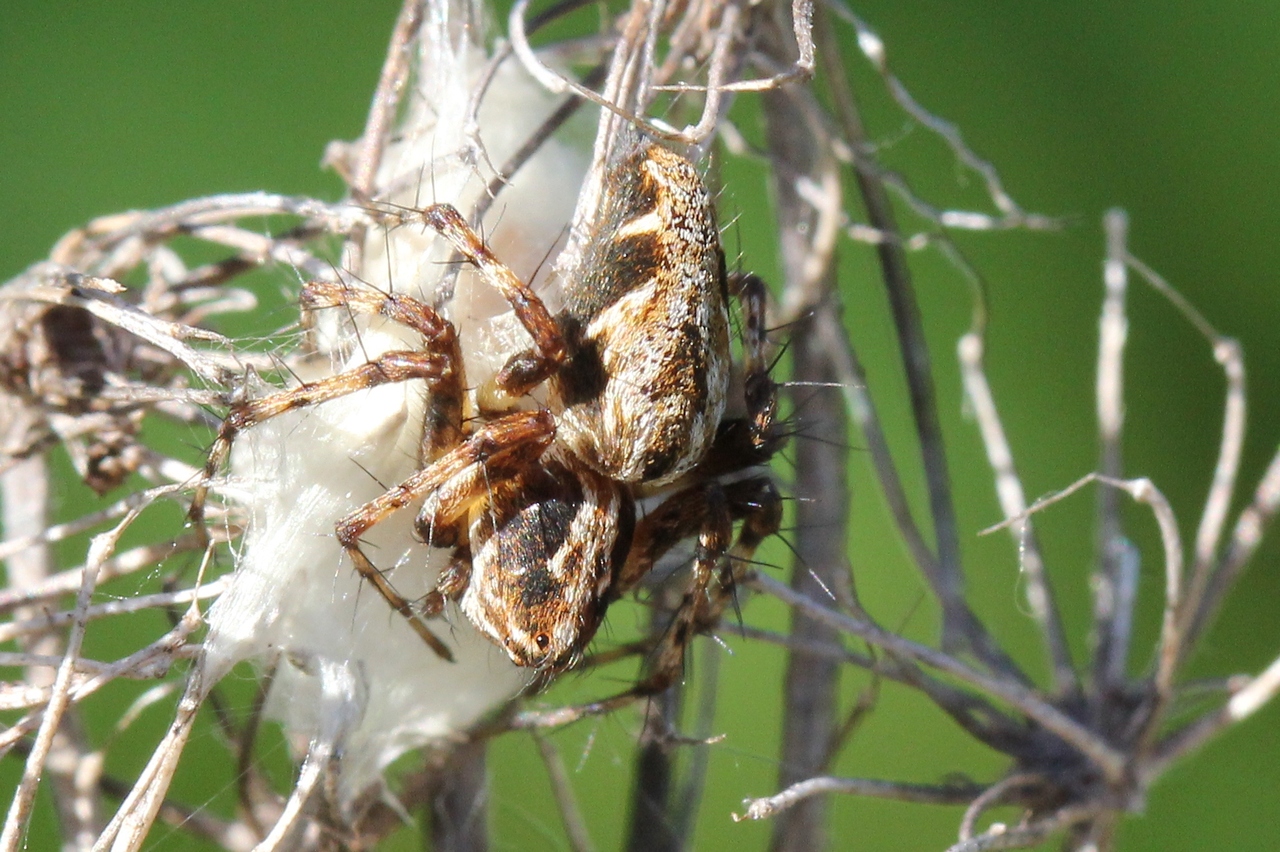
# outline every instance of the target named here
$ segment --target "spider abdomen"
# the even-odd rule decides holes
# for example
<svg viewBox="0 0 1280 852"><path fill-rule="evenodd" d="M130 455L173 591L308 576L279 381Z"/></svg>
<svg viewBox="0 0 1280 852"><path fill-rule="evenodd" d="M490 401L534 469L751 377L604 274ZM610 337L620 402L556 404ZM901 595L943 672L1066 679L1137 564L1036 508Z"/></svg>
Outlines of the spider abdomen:
<svg viewBox="0 0 1280 852"><path fill-rule="evenodd" d="M589 466L615 481L661 483L673 480L696 465L706 453L724 410L729 380L729 328L725 268L711 196L690 162L659 145L647 145L622 158L610 173L600 211L600 224L583 253L582 279L568 284L565 312L559 318L571 356L553 380L561 411L558 420L559 439Z"/></svg>

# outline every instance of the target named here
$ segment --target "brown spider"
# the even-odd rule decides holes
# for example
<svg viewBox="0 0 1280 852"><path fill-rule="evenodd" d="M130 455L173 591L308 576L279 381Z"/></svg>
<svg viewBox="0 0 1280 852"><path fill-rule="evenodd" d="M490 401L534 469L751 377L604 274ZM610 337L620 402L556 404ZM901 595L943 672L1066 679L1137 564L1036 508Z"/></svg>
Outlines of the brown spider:
<svg viewBox="0 0 1280 852"><path fill-rule="evenodd" d="M451 205L437 203L420 211L421 220L442 235L507 300L534 343L510 358L488 387L479 388L480 417L464 419L466 379L455 327L429 306L413 298L318 281L303 288L302 301L310 309L341 306L354 313L381 315L422 335L422 349L388 352L346 372L233 405L221 428L206 471L212 477L239 431L283 413L385 383L421 380L430 388L417 472L336 523L337 538L359 571L441 657L452 658L449 650L421 618L440 614L446 600L457 600L465 616L519 664L549 675L573 665L591 640L609 603L639 583L661 555L681 540L700 536L691 586L646 690L662 689L678 671L686 636L715 622L724 601L712 581L732 570L729 557L745 555L778 526L779 502L770 480L760 477L721 485L716 477L761 463L772 453L775 394L763 362L763 284L753 276L728 277L710 196L691 163L660 145L640 142L607 172L597 225L584 248L577 279L567 283L564 310L554 316L528 286L497 259ZM414 529L426 543L455 551L433 590L416 606L397 593L361 549L361 536L391 514L420 501ZM744 303L747 421L724 419L732 366L728 303L731 292ZM512 410L511 406L545 383L549 394L546 407ZM658 507L637 520L636 500L655 494L666 496ZM733 554L728 543L734 519L745 519Z"/></svg>

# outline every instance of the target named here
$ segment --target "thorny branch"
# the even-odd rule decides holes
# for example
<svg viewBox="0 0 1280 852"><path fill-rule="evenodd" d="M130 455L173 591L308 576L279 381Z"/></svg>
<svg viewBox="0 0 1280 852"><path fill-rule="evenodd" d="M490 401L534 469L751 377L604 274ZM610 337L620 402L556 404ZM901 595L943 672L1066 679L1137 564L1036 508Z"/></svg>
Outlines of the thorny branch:
<svg viewBox="0 0 1280 852"><path fill-rule="evenodd" d="M1248 402L1242 350L1128 249L1128 222L1121 212L1109 212L1097 371L1098 469L1053 497L1029 504L985 365L985 308L977 282L974 327L958 341L961 375L1025 582L1027 601L1049 661L1050 683L1042 688L1019 668L969 606L944 443L939 400L908 253L932 247L974 281L948 232L1055 227L1054 220L1024 210L954 125L926 111L889 67L886 47L870 27L840 3L640 2L568 48L533 42L542 24L590 5L569 1L535 17L520 0L467 106L464 149L439 155L491 173L472 212L477 220L578 108L590 103L615 115L612 134L632 126L696 155L723 141L732 153L753 153L728 116L734 100L762 94L769 138L759 154L773 166L784 279L772 297L772 321L805 329L795 357L798 496L803 496L792 585L753 571L742 585L790 606L794 627L785 635L744 623L736 636L786 648L791 660L781 793L748 801L741 819L780 818L775 848L818 848L827 822L817 797L839 793L968 806L954 852L1025 847L1062 834L1072 848L1107 848L1120 815L1139 806L1151 784L1181 757L1251 715L1280 692L1280 658L1257 675L1226 678L1199 714L1172 715L1179 700L1198 691L1183 670L1280 509L1280 450L1235 518ZM346 177L355 203L334 203L262 192L195 199L155 211L104 217L62 238L49 257L0 289L0 452L8 587L0 592L0 640L19 642L0 662L14 673L0 691L0 708L20 715L0 737L0 748L25 759L0 840L0 852L20 846L41 777L51 779L63 832L79 848L139 848L156 818L177 822L227 848L321 846L315 826L361 844L395 830L389 812L435 801L437 837L450 848L484 848L484 740L500 732L534 729L572 849L592 849L590 825L556 749L538 730L628 706L630 698L561 709L507 709L466 734L405 786L395 806L380 802L357 814L333 814L337 729L312 738L293 789L271 792L252 752L262 707L225 733L248 746L240 757L250 806L234 821L204 817L167 799L165 789L214 684L202 679L199 606L226 586L202 573L246 526L231 508L213 507L206 527L116 548L134 519L188 500L203 459L168 457L143 443L144 420L216 430L215 414L266 375L285 378L315 352L255 352L215 331L221 319L257 308L238 276L277 263L307 280L345 280L388 213L370 208L407 187L381 183L398 123L413 104L414 63L446 10L456 14L444 32L480 26L471 4L407 0L398 20L364 131L356 143L335 146L329 158ZM1214 471L1189 551L1181 542L1175 510L1151 482L1124 472L1124 363L1129 321L1126 300L1131 274L1168 300L1206 341L1226 380L1223 425ZM988 782L923 783L835 777L829 767L842 743L836 679L852 668L922 694L978 740L1008 756L1008 773ZM833 425L820 426L830 445L802 442L828 412L807 397L827 383L837 385L905 551L943 615L937 645L908 640L863 610L845 553L844 439ZM907 495L902 461L891 456L878 405L833 286L838 251L855 249L872 244L892 313L914 418L929 511L918 519ZM942 210L877 160L842 50L850 35L904 115L938 137L985 188L991 210ZM91 770L100 756L75 719L80 704L117 679L153 679L196 659L167 734L132 787ZM635 801L654 803L644 818L686 844L695 818L676 801L698 802L712 728L713 678L694 737L681 735L680 701L655 702L640 743ZM1033 517L1090 482L1098 489L1091 658L1074 660ZM563 100L499 168L489 162L479 117L490 84L516 64ZM1124 493L1151 509L1164 546L1162 625L1148 672L1129 675L1140 560L1124 530ZM187 603L177 626L118 660L85 660L80 643L102 618ZM49 455L60 447L94 491L134 490L75 518L49 517ZM93 593L102 582L162 573L176 577L176 586L104 602ZM173 241L182 235L224 252L223 260L191 267ZM267 214L293 217L292 229L269 238L247 223ZM131 726L139 708L179 690L172 681L142 695L118 727ZM996 804L1024 810L1016 825L978 824ZM55 568L52 546L80 542L86 557ZM699 749L680 786L681 744ZM340 271L331 261L325 237L343 238ZM107 795L124 803L105 825ZM597 166L614 139L598 140ZM618 656L653 647L639 641ZM137 273L144 287L120 284Z"/></svg>

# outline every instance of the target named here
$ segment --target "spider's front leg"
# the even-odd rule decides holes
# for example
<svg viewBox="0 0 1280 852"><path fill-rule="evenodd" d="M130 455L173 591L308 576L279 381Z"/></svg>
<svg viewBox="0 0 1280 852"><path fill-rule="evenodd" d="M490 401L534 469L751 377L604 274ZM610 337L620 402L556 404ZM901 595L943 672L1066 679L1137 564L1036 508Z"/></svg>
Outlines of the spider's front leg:
<svg viewBox="0 0 1280 852"><path fill-rule="evenodd" d="M421 212L422 220L452 244L455 249L474 265L483 278L505 298L524 327L533 339L534 349L514 355L493 380L497 388L511 398L523 396L552 375L567 361L569 353L559 324L536 293L492 253L481 238L452 205L441 203L425 207Z"/></svg>
<svg viewBox="0 0 1280 852"><path fill-rule="evenodd" d="M714 628L734 592L736 583L762 541L780 529L782 500L771 478L759 476L723 484L713 481L691 486L670 496L638 523L628 557L615 583L614 596L623 594L648 574L663 555L681 541L698 536L690 582L672 622L659 641L650 658L648 675L627 694L646 695L663 691L679 679L683 671L686 645L694 635ZM733 521L741 521L737 539L728 546Z"/></svg>
<svg viewBox="0 0 1280 852"><path fill-rule="evenodd" d="M419 462L423 467L462 441L463 398L466 381L459 339L454 326L430 306L414 298L369 288L353 288L341 283L313 282L303 288L300 299L304 308L310 310L339 307L354 313L381 316L417 332L422 336L424 349L434 354L440 366L439 370L425 378L429 391L425 412Z"/></svg>
<svg viewBox="0 0 1280 852"><path fill-rule="evenodd" d="M423 350L402 350L387 352L349 370L290 388L233 404L223 420L205 466L204 475L195 490L189 515L199 525L210 483L226 459L238 433L285 413L327 402L381 385L422 379L428 386L431 401L424 426L422 457L425 462L460 440L464 375L455 327L429 306L412 298L325 282L311 282L304 287L300 299L305 308L343 307L354 313L380 315L420 333L423 339Z"/></svg>
<svg viewBox="0 0 1280 852"><path fill-rule="evenodd" d="M744 393L753 450L761 450L778 440L773 428L777 407L777 386L769 376L769 366L764 359L767 342L766 314L767 288L763 280L754 274L735 274L728 277L728 289L739 301L745 325L743 336L744 360Z"/></svg>
<svg viewBox="0 0 1280 852"><path fill-rule="evenodd" d="M551 413L540 410L514 413L484 425L462 443L392 489L343 518L336 526L337 538L363 578L371 584L396 612L400 613L433 651L446 660L453 660L452 653L422 621L412 604L398 593L360 548L360 537L384 519L420 499L426 498L415 522L419 535L429 544L440 544L438 531L453 530L474 505L489 498L494 483L513 478L540 458L555 436L555 423ZM442 574L436 591L423 608L425 614L438 613L443 597L453 596L466 582L465 571L455 564Z"/></svg>

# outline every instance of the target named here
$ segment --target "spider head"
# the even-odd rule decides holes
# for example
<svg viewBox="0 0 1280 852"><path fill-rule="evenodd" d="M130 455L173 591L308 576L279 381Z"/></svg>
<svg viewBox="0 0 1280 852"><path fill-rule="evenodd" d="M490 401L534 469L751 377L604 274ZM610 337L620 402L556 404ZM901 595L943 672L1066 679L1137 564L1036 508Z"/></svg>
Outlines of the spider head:
<svg viewBox="0 0 1280 852"><path fill-rule="evenodd" d="M570 667L579 659L603 618L617 553L626 551L618 546L623 499L617 487L587 470L575 471L558 462L549 462L508 482L495 485L487 503L477 510L471 532L473 555L471 578L461 603L466 616L520 666L556 673Z"/></svg>

